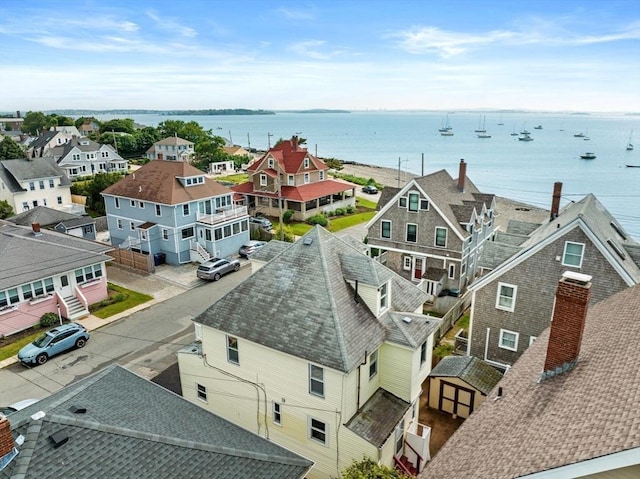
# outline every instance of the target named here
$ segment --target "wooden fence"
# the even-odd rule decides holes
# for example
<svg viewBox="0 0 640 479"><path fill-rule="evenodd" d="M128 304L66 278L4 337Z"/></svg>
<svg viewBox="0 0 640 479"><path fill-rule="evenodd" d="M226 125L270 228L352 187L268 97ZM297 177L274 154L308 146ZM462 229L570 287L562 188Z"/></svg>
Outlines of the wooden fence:
<svg viewBox="0 0 640 479"><path fill-rule="evenodd" d="M154 259L152 255L145 254L124 249L115 249L106 253L110 256L113 257L115 262L123 266L131 268L142 272L151 273L155 272Z"/></svg>
<svg viewBox="0 0 640 479"><path fill-rule="evenodd" d="M460 299L441 319L442 322L440 327L434 338L437 341L442 337L452 328L454 324L464 313L471 305L471 294L468 290Z"/></svg>

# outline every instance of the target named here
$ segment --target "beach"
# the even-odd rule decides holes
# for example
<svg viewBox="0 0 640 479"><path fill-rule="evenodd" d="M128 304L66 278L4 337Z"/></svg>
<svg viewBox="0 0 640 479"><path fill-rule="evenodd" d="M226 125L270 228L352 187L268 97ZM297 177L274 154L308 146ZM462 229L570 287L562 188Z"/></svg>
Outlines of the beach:
<svg viewBox="0 0 640 479"><path fill-rule="evenodd" d="M410 179L419 176L412 173L400 170L400 184L398 181L398 170L393 168L381 167L373 165L367 165L359 163L345 163L339 173L347 174L368 179L372 178L378 183L384 186L390 186L395 187L404 186Z"/></svg>

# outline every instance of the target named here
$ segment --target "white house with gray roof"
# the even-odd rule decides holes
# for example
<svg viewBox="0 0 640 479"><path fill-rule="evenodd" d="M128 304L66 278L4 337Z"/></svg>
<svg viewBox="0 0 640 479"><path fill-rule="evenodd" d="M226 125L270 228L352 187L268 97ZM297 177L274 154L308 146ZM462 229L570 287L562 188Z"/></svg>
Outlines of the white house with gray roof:
<svg viewBox="0 0 640 479"><path fill-rule="evenodd" d="M513 364L549 324L554 305L553 289L566 270L593 276L591 302L595 303L640 282L640 244L627 234L615 219L592 193L559 210L560 191L557 192L558 201L541 224L518 221L510 223L506 231L496 234L494 241L487 242L480 259L480 267L487 273L470 286L472 304L468 353L484 360L504 370Z"/></svg>
<svg viewBox="0 0 640 479"><path fill-rule="evenodd" d="M62 316L71 320L87 316L89 305L107 298L106 262L112 259L105 253L112 249L110 246L53 231L41 229L36 224L31 228L0 221L0 336L13 334L37 324L43 314L49 312L58 314L58 306Z"/></svg>
<svg viewBox="0 0 640 479"><path fill-rule="evenodd" d="M171 136L155 142L146 152L146 158L152 160L189 161L195 154L194 143L188 140L175 136Z"/></svg>
<svg viewBox="0 0 640 479"><path fill-rule="evenodd" d="M419 470L429 458L429 428L418 423L421 386L430 371L434 334L441 324L439 319L421 314L426 294L413 284L363 253L361 249L317 225L296 242L285 247L279 242L271 249L269 243L254 256L264 264L257 271L194 319L197 341L178 352L178 359L182 389L185 398L314 461L315 465L308 479L338 477L351 462L367 456L389 467L400 461L410 463Z"/></svg>
<svg viewBox="0 0 640 479"><path fill-rule="evenodd" d="M313 464L308 460L193 404L168 390L117 365L113 364L56 392L26 408L0 420L0 476L15 478L131 478L142 479L179 478L202 479L257 479L262 478L303 479Z"/></svg>
<svg viewBox="0 0 640 479"><path fill-rule="evenodd" d="M109 173L116 172L125 173L128 169L128 161L122 158L114 148L108 144L101 144L84 137L75 136L63 144L54 148L51 148L44 153L44 157L53 157L69 178L73 178L87 176L91 176L97 173Z"/></svg>

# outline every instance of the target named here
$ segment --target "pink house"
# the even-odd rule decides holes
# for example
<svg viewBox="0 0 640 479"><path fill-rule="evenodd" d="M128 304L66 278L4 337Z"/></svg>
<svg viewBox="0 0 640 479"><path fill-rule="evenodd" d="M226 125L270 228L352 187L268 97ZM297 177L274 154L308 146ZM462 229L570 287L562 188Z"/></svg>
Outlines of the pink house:
<svg viewBox="0 0 640 479"><path fill-rule="evenodd" d="M30 228L0 221L0 336L8 336L37 324L44 313L52 312L70 320L78 319L89 314L89 305L107 298L106 262L112 259L106 253L111 246L47 230L41 230L37 223Z"/></svg>

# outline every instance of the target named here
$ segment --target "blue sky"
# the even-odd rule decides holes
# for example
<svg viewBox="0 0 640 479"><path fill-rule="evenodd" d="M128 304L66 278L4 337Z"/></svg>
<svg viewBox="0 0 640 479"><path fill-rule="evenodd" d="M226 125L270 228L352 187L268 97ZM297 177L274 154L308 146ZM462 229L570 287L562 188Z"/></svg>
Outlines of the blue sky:
<svg viewBox="0 0 640 479"><path fill-rule="evenodd" d="M102 109L121 108L166 109L244 108L283 109L331 108L356 110L373 109L522 109L551 111L640 112L640 2L636 0L436 1L429 0L205 1L98 0L86 1L0 0L0 111L20 111L72 108Z"/></svg>

